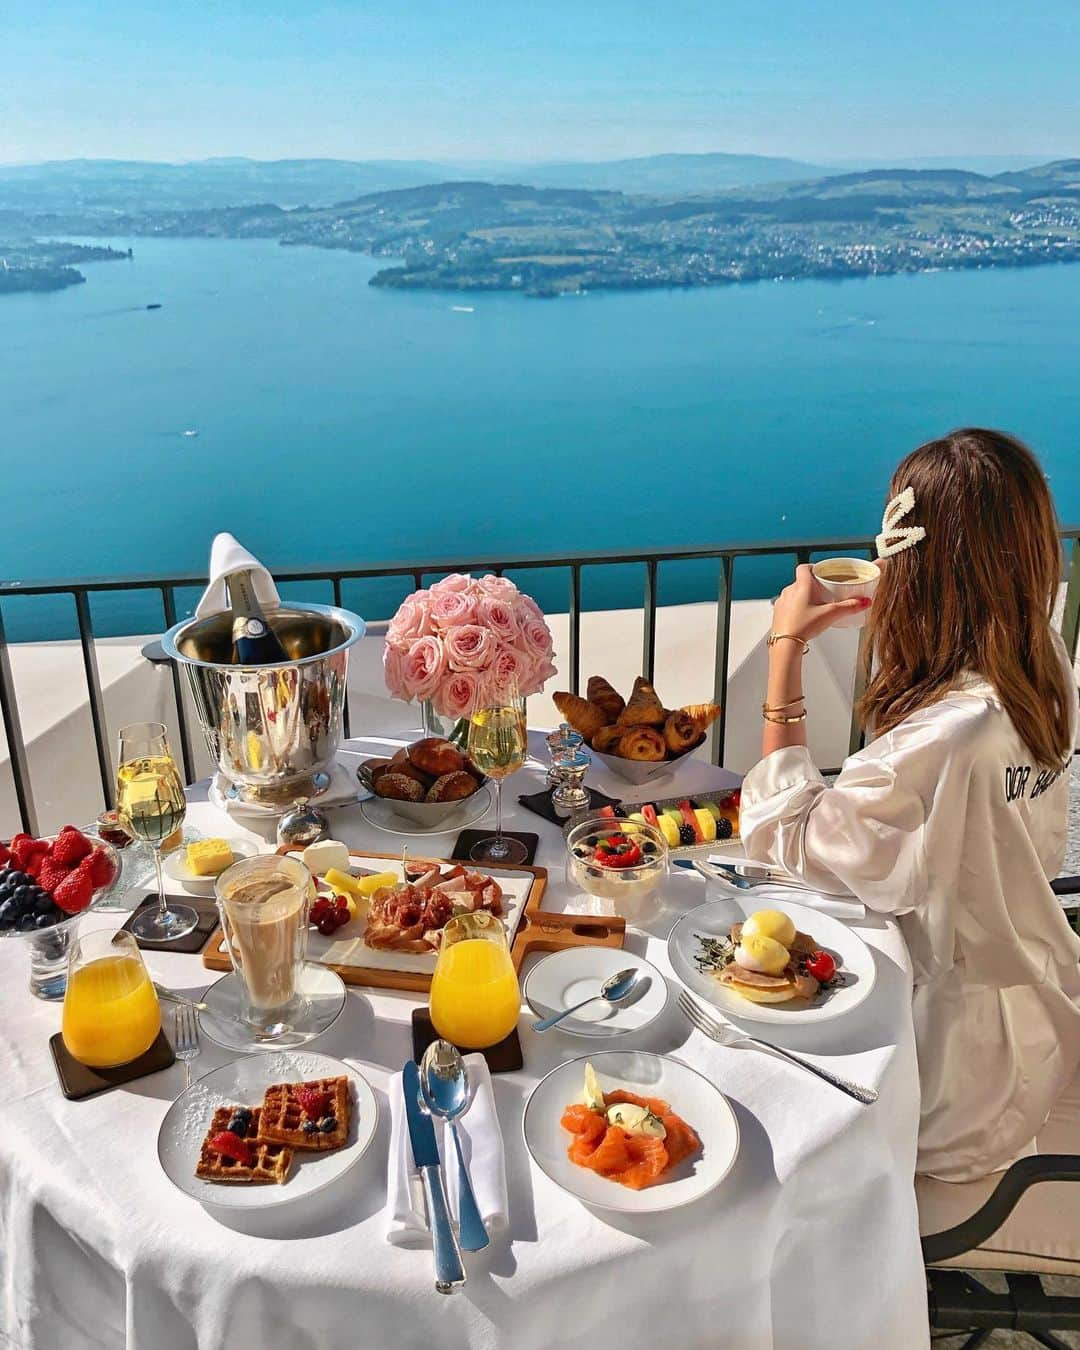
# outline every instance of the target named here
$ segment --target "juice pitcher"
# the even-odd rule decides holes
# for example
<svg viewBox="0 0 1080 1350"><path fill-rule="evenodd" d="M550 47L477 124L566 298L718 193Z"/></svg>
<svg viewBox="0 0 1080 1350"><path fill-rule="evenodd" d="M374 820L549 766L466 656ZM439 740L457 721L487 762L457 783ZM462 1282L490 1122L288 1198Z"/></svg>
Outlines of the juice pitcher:
<svg viewBox="0 0 1080 1350"><path fill-rule="evenodd" d="M503 924L492 914L483 911L455 916L446 923L430 991L430 1011L433 1024L440 1036L463 1049L482 1049L499 1043L515 1028L521 1007L520 989Z"/></svg>
<svg viewBox="0 0 1080 1350"><path fill-rule="evenodd" d="M162 1025L157 995L133 935L121 930L114 932L98 931L74 938L69 949L67 984L62 1017L62 1038L67 1051L80 1063L97 1068L114 1067L134 1061L154 1044Z"/></svg>

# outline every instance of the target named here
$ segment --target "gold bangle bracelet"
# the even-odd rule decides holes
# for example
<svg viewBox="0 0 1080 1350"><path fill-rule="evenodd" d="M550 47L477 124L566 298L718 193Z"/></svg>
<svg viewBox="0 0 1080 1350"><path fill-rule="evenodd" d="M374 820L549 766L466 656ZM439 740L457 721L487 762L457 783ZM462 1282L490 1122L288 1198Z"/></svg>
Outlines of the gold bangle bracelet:
<svg viewBox="0 0 1080 1350"><path fill-rule="evenodd" d="M809 643L797 635L784 633L770 633L767 639L767 646L771 648L780 640L789 640L797 642L801 645L803 654L807 654L810 649Z"/></svg>
<svg viewBox="0 0 1080 1350"><path fill-rule="evenodd" d="M776 724L785 725L797 724L803 722L807 719L807 715L806 710L796 716L775 716L766 711L763 711L763 716L766 721Z"/></svg>
<svg viewBox="0 0 1080 1350"><path fill-rule="evenodd" d="M762 707L763 714L771 712L775 713L782 712L789 708L793 707L800 703L805 701L805 696L802 693L791 700L779 705L769 705L763 702Z"/></svg>

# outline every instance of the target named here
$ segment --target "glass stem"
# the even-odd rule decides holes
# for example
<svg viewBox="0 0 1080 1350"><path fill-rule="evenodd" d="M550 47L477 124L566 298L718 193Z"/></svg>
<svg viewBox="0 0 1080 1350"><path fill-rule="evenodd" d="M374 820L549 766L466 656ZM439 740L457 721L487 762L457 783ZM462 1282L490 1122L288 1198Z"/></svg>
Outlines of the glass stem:
<svg viewBox="0 0 1080 1350"><path fill-rule="evenodd" d="M161 850L159 846L151 846L154 860L159 904L158 915L159 922L165 927L168 923L170 918L164 888Z"/></svg>
<svg viewBox="0 0 1080 1350"><path fill-rule="evenodd" d="M502 829L502 798L503 780L500 776L496 781L496 827L494 851L501 852L503 848Z"/></svg>

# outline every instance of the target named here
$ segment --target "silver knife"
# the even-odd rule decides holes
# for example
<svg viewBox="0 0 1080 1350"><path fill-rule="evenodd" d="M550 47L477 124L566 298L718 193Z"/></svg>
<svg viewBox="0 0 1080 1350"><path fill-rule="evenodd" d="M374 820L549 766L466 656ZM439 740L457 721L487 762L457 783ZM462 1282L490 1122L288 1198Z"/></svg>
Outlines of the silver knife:
<svg viewBox="0 0 1080 1350"><path fill-rule="evenodd" d="M466 1278L459 1246L451 1225L432 1118L421 1108L419 1072L415 1062L409 1059L402 1071L404 1101L413 1157L423 1183L432 1232L437 1292L448 1294L465 1284Z"/></svg>

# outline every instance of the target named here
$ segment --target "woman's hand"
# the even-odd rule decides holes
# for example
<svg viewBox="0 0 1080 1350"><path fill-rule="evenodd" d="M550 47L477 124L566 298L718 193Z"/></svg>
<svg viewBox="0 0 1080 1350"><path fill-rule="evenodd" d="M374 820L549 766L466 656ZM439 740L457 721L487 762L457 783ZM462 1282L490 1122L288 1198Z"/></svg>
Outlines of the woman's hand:
<svg viewBox="0 0 1080 1350"><path fill-rule="evenodd" d="M866 610L872 603L871 597L857 597L847 600L816 604L814 580L810 565L802 564L797 567L794 581L782 591L774 605L772 627L772 632L792 635L806 641L817 636L846 614Z"/></svg>

